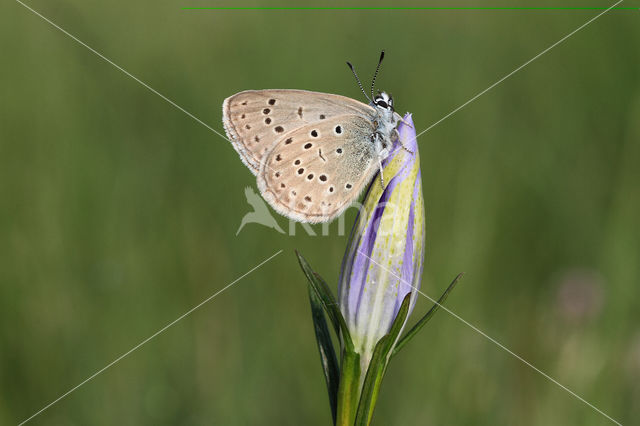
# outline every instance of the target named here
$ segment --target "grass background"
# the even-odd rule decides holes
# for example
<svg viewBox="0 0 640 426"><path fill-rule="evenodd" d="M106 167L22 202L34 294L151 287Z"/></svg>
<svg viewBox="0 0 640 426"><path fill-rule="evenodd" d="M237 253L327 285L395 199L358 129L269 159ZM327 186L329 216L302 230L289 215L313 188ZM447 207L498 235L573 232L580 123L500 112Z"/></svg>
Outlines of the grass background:
<svg viewBox="0 0 640 426"><path fill-rule="evenodd" d="M248 210L243 189L256 183L229 144L15 2L1 5L0 130L0 424L21 421L279 249L285 252L33 420L31 424L327 425L330 419L303 279L292 252L298 247L316 269L335 285L346 239L337 235L309 237L300 229L292 238L252 224L235 236L241 218ZM459 271L467 274L448 302L450 308L621 422L629 425L640 417L640 167L640 11L612 11L420 138L428 243L423 289L435 298ZM595 15L599 11L185 11L182 6L237 5L208 0L114 2L29 0L28 4L221 132L221 101L232 93L249 88L302 88L362 98L344 62L350 59L367 81L382 47L388 54L377 86L394 94L399 112L412 111L418 131L425 128ZM602 425L609 421L442 310L390 367L373 423L379 425ZM491 6L555 6L558 2L495 1ZM567 0L568 6L609 6L609 2ZM431 303L422 298L415 313L425 312ZM246 1L246 5L285 4Z"/></svg>

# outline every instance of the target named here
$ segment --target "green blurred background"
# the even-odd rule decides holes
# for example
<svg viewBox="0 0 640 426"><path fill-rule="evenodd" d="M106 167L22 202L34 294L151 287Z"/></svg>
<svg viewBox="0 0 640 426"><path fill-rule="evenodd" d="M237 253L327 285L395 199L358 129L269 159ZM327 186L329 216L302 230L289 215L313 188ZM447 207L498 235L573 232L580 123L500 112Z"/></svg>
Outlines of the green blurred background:
<svg viewBox="0 0 640 426"><path fill-rule="evenodd" d="M292 252L297 247L326 279L335 285L346 240L332 224L331 236L285 235L251 223L235 236L242 216L249 211L243 189L256 183L229 143L15 2L1 5L0 132L0 424L14 424L26 418L278 250L283 253L34 419L30 424L79 425L204 424L227 425L328 425L330 418L303 278ZM451 309L622 423L637 423L640 409L640 10L616 10L607 14L419 138L429 242L422 289L435 298L459 271L467 274L448 302ZM420 131L597 14L598 10L266 11L187 11L183 6L288 4L202 0L117 2L29 0L29 5L220 132L222 99L245 88L302 88L362 98L344 62L350 60L368 81L382 47L388 52L378 86L393 93L399 112L411 111ZM613 423L442 310L390 367L374 420L375 425L600 425ZM556 6L560 3L498 0L492 3L456 2L460 6ZM566 0L566 6L609 6L611 2ZM431 304L422 298L414 315L424 312ZM389 6L388 2L352 4L358 6Z"/></svg>

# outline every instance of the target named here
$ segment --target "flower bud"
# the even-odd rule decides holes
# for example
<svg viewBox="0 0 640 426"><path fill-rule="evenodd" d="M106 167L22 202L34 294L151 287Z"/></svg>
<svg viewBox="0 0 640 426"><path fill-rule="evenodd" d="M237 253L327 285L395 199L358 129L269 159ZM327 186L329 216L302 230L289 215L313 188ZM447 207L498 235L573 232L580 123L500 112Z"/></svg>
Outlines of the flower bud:
<svg viewBox="0 0 640 426"><path fill-rule="evenodd" d="M412 292L409 314L414 305L422 274L425 236L424 219L424 203L422 193L420 165L416 135L411 116L407 114L398 128L399 140L395 142L392 152L383 162L384 187L378 175L370 185L354 226L343 262L339 286L340 309L345 319L356 350L360 355L362 374L366 371L376 344L389 330L406 295Z"/></svg>

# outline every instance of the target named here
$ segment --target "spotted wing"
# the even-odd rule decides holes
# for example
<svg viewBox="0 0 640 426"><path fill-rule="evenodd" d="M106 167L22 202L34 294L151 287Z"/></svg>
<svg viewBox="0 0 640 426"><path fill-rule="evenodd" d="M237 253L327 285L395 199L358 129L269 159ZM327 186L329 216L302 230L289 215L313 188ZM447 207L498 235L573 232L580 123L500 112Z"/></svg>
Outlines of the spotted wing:
<svg viewBox="0 0 640 426"><path fill-rule="evenodd" d="M378 169L377 155L370 137L374 130L371 120L352 114L343 114L305 125L284 133L264 156L257 179L259 189L265 199L276 211L296 221L314 223L330 221L343 212L358 196L367 185Z"/></svg>
<svg viewBox="0 0 640 426"><path fill-rule="evenodd" d="M333 118L340 115L352 114L372 119L375 111L372 107L356 100L338 95L300 90L277 89L273 90L249 90L238 93L224 100L223 105L223 123L226 133L244 163L254 174L258 174L262 157L283 134L310 124Z"/></svg>

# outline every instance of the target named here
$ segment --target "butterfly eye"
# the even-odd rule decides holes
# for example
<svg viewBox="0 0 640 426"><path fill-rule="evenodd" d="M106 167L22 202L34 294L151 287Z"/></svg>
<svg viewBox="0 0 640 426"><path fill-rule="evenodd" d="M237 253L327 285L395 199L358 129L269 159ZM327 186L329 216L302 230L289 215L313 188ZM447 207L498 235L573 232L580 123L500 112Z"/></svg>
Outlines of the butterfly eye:
<svg viewBox="0 0 640 426"><path fill-rule="evenodd" d="M388 106L387 102L386 102L382 100L379 100L375 103L379 106L384 108L388 108Z"/></svg>

